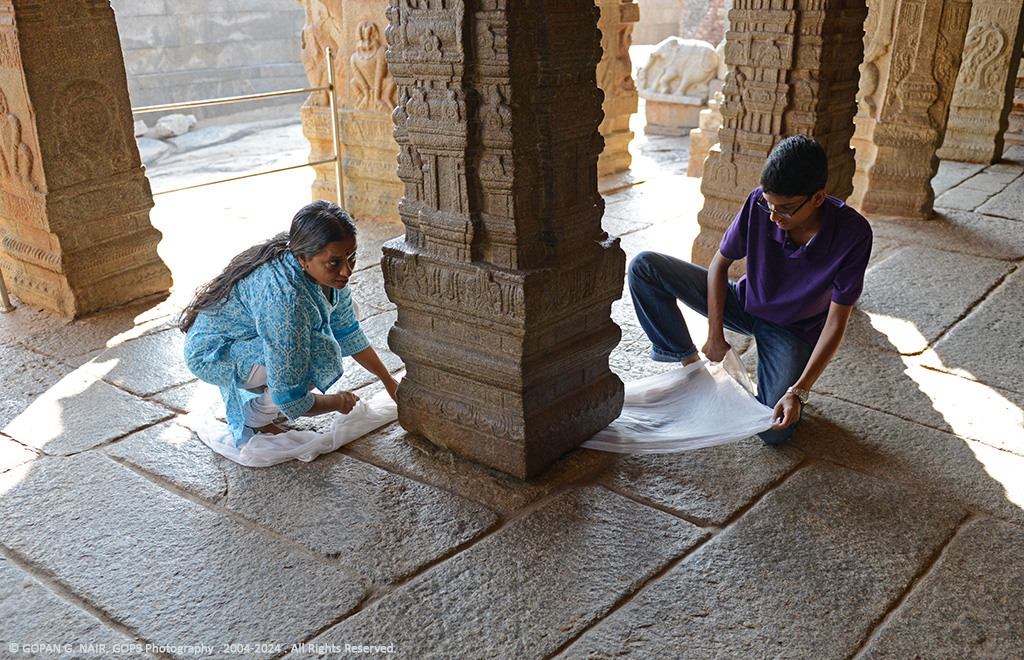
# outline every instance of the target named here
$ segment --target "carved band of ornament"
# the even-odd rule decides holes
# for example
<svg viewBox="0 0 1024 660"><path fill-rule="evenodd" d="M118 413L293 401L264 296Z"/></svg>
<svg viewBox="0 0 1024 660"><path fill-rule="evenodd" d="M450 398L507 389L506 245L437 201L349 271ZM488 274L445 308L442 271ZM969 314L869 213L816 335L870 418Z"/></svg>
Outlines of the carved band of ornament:
<svg viewBox="0 0 1024 660"><path fill-rule="evenodd" d="M443 396L419 386L407 379L403 384L407 399L413 407L427 412L433 417L439 417L462 426L478 430L489 436L495 436L515 442L521 442L525 435L525 426L522 420L516 420L510 415L499 411L486 409L484 403L479 401L467 401L457 398L450 394Z"/></svg>
<svg viewBox="0 0 1024 660"><path fill-rule="evenodd" d="M4 275L8 282L19 288L34 291L46 298L55 299L64 293L64 289L54 285L42 278L25 271L20 264L11 261L0 256L0 266L3 266ZM23 299L28 297L24 295L19 296Z"/></svg>
<svg viewBox="0 0 1024 660"><path fill-rule="evenodd" d="M999 26L991 22L983 22L971 28L966 37L964 46L965 52L961 69L965 74L961 82L969 88L983 89L998 86L1001 70L1004 65L1001 58L1009 41Z"/></svg>
<svg viewBox="0 0 1024 660"><path fill-rule="evenodd" d="M40 246L9 234L5 234L0 240L0 244L7 253L18 258L22 261L36 264L51 270L59 270L61 265L61 252L52 250L47 247Z"/></svg>
<svg viewBox="0 0 1024 660"><path fill-rule="evenodd" d="M457 309L478 318L491 320L498 317L506 323L519 324L526 313L525 299L522 284L498 281L493 272L480 269L473 272L444 269L438 266L395 261L388 259L389 274L385 281L393 282L400 290L399 294L403 299L421 301L433 304L443 303L453 309Z"/></svg>
<svg viewBox="0 0 1024 660"><path fill-rule="evenodd" d="M559 419L545 430L541 432L542 437L551 437L560 438L574 434L574 430L584 425L587 420L597 414L607 414L609 407L613 405L620 409L623 398L622 388L606 382L612 379L618 380L617 376L609 372L608 376L589 387L586 394L573 396L571 404L564 400L558 402L556 411L571 410L570 414ZM551 417L550 413L544 417Z"/></svg>

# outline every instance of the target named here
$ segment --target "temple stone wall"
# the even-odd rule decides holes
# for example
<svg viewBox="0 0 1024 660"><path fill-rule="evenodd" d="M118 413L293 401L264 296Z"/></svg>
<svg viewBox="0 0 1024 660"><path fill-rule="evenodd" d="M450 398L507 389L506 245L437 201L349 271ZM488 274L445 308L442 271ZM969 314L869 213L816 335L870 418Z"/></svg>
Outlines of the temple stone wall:
<svg viewBox="0 0 1024 660"><path fill-rule="evenodd" d="M724 39L727 5L726 0L682 0L682 13L677 34L683 38L704 40L716 46Z"/></svg>
<svg viewBox="0 0 1024 660"><path fill-rule="evenodd" d="M659 43L669 36L678 36L679 23L682 12L681 0L636 0L639 7L640 17L633 34L633 43L640 45L651 45Z"/></svg>
<svg viewBox="0 0 1024 660"><path fill-rule="evenodd" d="M303 7L294 0L251 0L227 2L223 0L110 0L115 12L133 106L153 105L306 87L306 79L300 57L299 37L304 23ZM297 107L300 102L295 96L249 104L202 107L188 110L199 118L210 117L246 109L278 106Z"/></svg>

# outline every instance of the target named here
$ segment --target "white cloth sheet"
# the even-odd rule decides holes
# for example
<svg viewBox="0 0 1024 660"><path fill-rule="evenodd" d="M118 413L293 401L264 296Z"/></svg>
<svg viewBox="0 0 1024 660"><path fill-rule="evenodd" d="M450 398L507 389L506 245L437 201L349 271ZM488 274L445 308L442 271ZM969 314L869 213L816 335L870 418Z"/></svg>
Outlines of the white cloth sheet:
<svg viewBox="0 0 1024 660"><path fill-rule="evenodd" d="M757 401L751 393L752 387L743 365L734 351L730 350L722 364L702 360L681 368L625 384L624 406L620 417L581 446L592 449L623 453L667 453L725 444L746 438L772 427L773 410Z"/></svg>
<svg viewBox="0 0 1024 660"><path fill-rule="evenodd" d="M321 454L332 452L378 428L397 419L397 406L384 390L367 401L360 400L349 414L336 414L330 433L320 433L313 431L290 430L281 434L256 434L240 447L234 447L234 439L227 425L218 421L210 414L197 421L195 429L201 440L215 452L237 463L250 467L266 467L294 459L308 463Z"/></svg>

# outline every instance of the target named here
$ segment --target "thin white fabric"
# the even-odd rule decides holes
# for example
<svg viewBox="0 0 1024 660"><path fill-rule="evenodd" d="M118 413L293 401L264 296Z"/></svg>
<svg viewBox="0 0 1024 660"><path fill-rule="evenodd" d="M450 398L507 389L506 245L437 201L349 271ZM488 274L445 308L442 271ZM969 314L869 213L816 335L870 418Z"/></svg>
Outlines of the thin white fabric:
<svg viewBox="0 0 1024 660"><path fill-rule="evenodd" d="M617 419L581 446L591 449L623 453L662 453L682 451L736 442L772 427L773 410L757 401L751 393L752 385L738 356L731 349L722 363L701 360L681 368L626 384L623 411Z"/></svg>
<svg viewBox="0 0 1024 660"><path fill-rule="evenodd" d="M310 431L290 430L281 434L255 434L240 447L235 447L235 440L227 425L219 422L210 415L198 422L195 429L201 440L215 452L235 462L248 467L266 467L294 459L308 463L321 454L332 452L378 428L397 419L397 407L385 390L367 401L360 400L349 414L336 414L330 433L321 433Z"/></svg>

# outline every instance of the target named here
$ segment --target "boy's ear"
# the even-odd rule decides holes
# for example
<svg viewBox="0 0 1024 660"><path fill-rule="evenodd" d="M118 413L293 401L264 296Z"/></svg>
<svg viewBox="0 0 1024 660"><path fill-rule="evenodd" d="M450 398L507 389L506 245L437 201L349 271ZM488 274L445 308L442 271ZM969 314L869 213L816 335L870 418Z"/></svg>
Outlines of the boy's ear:
<svg viewBox="0 0 1024 660"><path fill-rule="evenodd" d="M812 196L812 201L813 205L817 207L824 203L827 194L825 190L821 189Z"/></svg>

